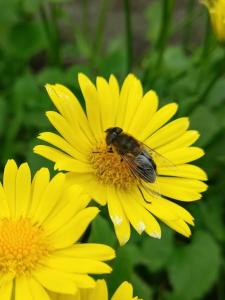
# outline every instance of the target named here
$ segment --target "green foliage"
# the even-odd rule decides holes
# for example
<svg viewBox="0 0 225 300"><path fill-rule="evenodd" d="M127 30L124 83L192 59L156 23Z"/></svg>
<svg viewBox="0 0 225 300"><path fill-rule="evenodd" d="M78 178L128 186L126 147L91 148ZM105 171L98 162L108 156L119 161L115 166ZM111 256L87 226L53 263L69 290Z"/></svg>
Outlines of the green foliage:
<svg viewBox="0 0 225 300"><path fill-rule="evenodd" d="M114 271L108 277L111 294L124 279L133 282L135 293L144 299L180 300L225 299L225 291L223 287L224 273L224 258L225 224L224 220L225 206L224 188L225 146L225 48L217 44L210 31L205 29L206 17L203 7L192 0L186 1L188 5L171 1L147 1L144 8L140 5L138 12L144 20L141 30L142 36L133 34L132 44L135 50L133 54L132 71L142 79L145 91L151 88L156 90L160 97L160 106L173 100L179 104L179 116L190 116L192 129L198 129L202 136L197 144L205 149L206 155L198 164L208 172L210 189L199 203L187 204L196 220L193 237L188 240L163 227L163 235L161 240L156 240L145 235L140 237L133 233L131 241L121 249L117 244L111 222L102 214L91 224L89 241L105 243L117 249L117 259L112 263ZM14 158L19 162L28 161L34 171L43 166L48 166L53 172L52 163L32 153L32 149L38 142L36 138L41 131L48 131L50 126L45 116L45 111L53 109L53 105L49 99L44 88L44 84L57 82L66 85L74 92L83 104L77 81L77 74L82 71L94 79L98 75L109 76L112 72L122 81L125 75L128 55L124 33L123 22L117 24L117 15L106 14L104 9L96 8L104 13L101 16L102 28L97 28L98 20L91 15L92 10L91 1L49 0L50 1L34 0L0 0L0 112L1 172L8 158ZM137 27L136 18L131 18L133 30ZM119 13L123 16L123 6L118 3ZM105 5L105 1L96 1L96 6ZM113 29L112 32L106 28L109 23ZM108 10L113 13L115 8L108 6ZM163 4L169 2L165 13ZM96 50L96 36L100 44ZM136 14L134 8L131 12L132 17Z"/></svg>

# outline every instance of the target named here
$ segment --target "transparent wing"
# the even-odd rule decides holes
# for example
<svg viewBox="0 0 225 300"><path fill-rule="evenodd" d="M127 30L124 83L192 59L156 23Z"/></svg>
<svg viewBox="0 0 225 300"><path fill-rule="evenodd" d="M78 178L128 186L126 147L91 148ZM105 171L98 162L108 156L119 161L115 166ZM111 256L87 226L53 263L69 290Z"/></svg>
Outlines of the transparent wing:
<svg viewBox="0 0 225 300"><path fill-rule="evenodd" d="M143 194L142 189L145 190L146 193L155 198L157 198L161 196L159 186L157 179L157 175L154 169L155 168L151 168L151 172L149 175L147 172L143 172L143 170L139 168L136 162L135 158L131 157L127 155L121 155L121 156L123 160L128 166L130 170L133 175L137 180L137 185L140 192L143 198L146 202L151 202L151 199L146 199ZM154 178L154 189L150 188L149 184L153 183L152 179Z"/></svg>
<svg viewBox="0 0 225 300"><path fill-rule="evenodd" d="M139 141L140 144L143 151L147 151L155 162L157 162L158 165L160 165L160 167L175 168L177 168L175 164L166 158L155 150L154 150L147 145L142 142Z"/></svg>

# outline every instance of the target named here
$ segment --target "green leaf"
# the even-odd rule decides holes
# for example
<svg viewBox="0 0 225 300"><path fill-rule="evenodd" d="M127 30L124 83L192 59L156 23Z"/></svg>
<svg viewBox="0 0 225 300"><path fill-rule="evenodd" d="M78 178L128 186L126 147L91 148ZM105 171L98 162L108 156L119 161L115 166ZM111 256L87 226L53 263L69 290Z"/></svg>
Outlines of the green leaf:
<svg viewBox="0 0 225 300"><path fill-rule="evenodd" d="M0 113L1 111L0 116L0 136L4 133L5 127L5 123L7 116L8 110L8 106L7 108L6 102L4 98L0 97Z"/></svg>
<svg viewBox="0 0 225 300"><path fill-rule="evenodd" d="M198 141L198 145L203 146L209 143L210 141L220 128L221 121L212 112L207 106L199 105L190 116L191 122L191 127L200 132L201 136L200 140Z"/></svg>
<svg viewBox="0 0 225 300"><path fill-rule="evenodd" d="M172 295L165 299L174 299L191 300L198 299L208 292L214 283L218 275L220 266L221 256L219 247L217 244L209 234L203 231L199 231L194 235L190 245L186 245L182 247L179 247L171 258L167 268L168 270L169 279L174 290Z"/></svg>
<svg viewBox="0 0 225 300"><path fill-rule="evenodd" d="M112 246L114 246L116 242L115 234L114 233L112 228L109 224L109 221L102 217L103 216L98 215L92 223L91 228L91 233L89 238L89 242L99 243L106 244Z"/></svg>
<svg viewBox="0 0 225 300"><path fill-rule="evenodd" d="M146 265L151 272L155 272L161 270L167 263L168 262L173 250L173 238L174 236L172 231L168 229L164 229L163 232L162 237L160 240L151 238L147 238L143 240L142 247L141 246L142 251L141 251L143 256L146 260Z"/></svg>

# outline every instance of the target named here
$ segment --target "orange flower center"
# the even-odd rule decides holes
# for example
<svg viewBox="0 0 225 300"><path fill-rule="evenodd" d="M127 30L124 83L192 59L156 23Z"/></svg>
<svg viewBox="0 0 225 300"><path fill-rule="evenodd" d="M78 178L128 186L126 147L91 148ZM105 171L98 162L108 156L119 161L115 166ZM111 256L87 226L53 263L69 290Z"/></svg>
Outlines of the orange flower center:
<svg viewBox="0 0 225 300"><path fill-rule="evenodd" d="M49 253L49 247L44 236L43 230L37 225L33 225L29 218L25 218L18 220L2 219L0 222L0 273L11 273L15 276L23 274L28 272L34 269L43 257L47 256Z"/></svg>
<svg viewBox="0 0 225 300"><path fill-rule="evenodd" d="M121 189L130 189L136 182L135 178L126 162L122 160L120 155L116 151L112 149L111 150L107 147L105 143L99 143L94 149L90 156L90 160L93 167L95 171L96 177L102 182L100 183L106 184L113 185Z"/></svg>

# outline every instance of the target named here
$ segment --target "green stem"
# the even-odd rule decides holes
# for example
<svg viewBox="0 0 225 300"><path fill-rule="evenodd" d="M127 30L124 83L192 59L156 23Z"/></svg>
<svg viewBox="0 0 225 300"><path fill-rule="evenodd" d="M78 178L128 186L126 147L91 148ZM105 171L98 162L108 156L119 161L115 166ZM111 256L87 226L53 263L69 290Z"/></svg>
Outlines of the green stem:
<svg viewBox="0 0 225 300"><path fill-rule="evenodd" d="M183 39L183 46L184 50L188 51L188 48L192 32L192 27L194 16L194 10L196 2L195 0L189 0L188 4L187 5L187 11L184 28Z"/></svg>
<svg viewBox="0 0 225 300"><path fill-rule="evenodd" d="M202 53L202 57L203 59L207 58L210 52L212 37L211 23L209 15L207 13L206 20L205 30L204 37L203 48Z"/></svg>
<svg viewBox="0 0 225 300"><path fill-rule="evenodd" d="M133 39L132 32L131 11L130 0L124 0L124 8L125 26L126 44L126 55L127 61L126 72L129 73L132 71L133 61L133 47L132 43Z"/></svg>
<svg viewBox="0 0 225 300"><path fill-rule="evenodd" d="M101 5L101 7L95 34L94 37L92 51L92 61L94 62L99 53L101 49L104 37L105 29L106 26L105 25L107 17L108 9L110 1L108 0L102 0Z"/></svg>
<svg viewBox="0 0 225 300"><path fill-rule="evenodd" d="M52 5L47 1L45 1L41 7L40 9L40 13L42 18L44 27L49 44L48 53L50 63L60 65L61 63L60 47L59 34L58 26L57 21L57 9L56 4L52 4Z"/></svg>
<svg viewBox="0 0 225 300"><path fill-rule="evenodd" d="M214 85L215 85L219 78L225 74L225 54L224 52L224 56L214 65L216 71L208 82L197 100L191 105L186 113L189 114L195 109L198 104L202 104L207 100L207 96L210 91ZM225 49L223 50L225 51Z"/></svg>
<svg viewBox="0 0 225 300"><path fill-rule="evenodd" d="M170 34L172 17L175 0L162 0L162 10L161 23L161 27L157 41L155 45L156 50L158 54L154 68L154 74L152 79L153 83L158 77L161 71L162 67L164 53L167 45ZM149 80L151 70L149 66L145 72L143 76L143 85L147 84L147 80Z"/></svg>
<svg viewBox="0 0 225 300"><path fill-rule="evenodd" d="M82 2L81 0L82 8L82 24L83 32L85 36L89 36L89 14L88 10L89 6L89 0L83 0Z"/></svg>

